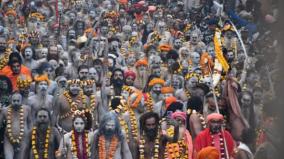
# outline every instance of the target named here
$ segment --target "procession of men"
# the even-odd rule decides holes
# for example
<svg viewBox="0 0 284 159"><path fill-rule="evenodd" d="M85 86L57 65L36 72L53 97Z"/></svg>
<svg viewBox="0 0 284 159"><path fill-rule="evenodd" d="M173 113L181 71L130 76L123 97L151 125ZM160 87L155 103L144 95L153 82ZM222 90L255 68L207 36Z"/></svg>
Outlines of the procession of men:
<svg viewBox="0 0 284 159"><path fill-rule="evenodd" d="M276 99L278 78L276 65L279 61L279 43L277 39L277 32L273 31L279 21L280 8L278 4L279 0L85 0L2 0L0 6L0 153L0 159L278 159L281 139L276 125L278 118L275 108L280 104Z"/></svg>

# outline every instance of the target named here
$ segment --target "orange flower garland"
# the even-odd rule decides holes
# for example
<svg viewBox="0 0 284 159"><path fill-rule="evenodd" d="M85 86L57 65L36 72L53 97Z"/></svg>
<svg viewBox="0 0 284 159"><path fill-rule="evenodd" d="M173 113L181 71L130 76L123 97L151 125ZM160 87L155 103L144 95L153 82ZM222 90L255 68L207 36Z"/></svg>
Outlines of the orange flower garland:
<svg viewBox="0 0 284 159"><path fill-rule="evenodd" d="M135 110L130 109L129 111L130 117L131 131L133 137L136 141L138 138L138 129L136 117L134 111Z"/></svg>
<svg viewBox="0 0 284 159"><path fill-rule="evenodd" d="M38 151L36 145L36 133L37 129L35 126L32 130L32 150L34 157L34 159L39 159L39 156ZM44 150L43 159L48 159L48 152L49 144L50 132L50 128L49 126L46 132L45 142L44 146Z"/></svg>
<svg viewBox="0 0 284 159"><path fill-rule="evenodd" d="M106 143L105 138L102 134L99 138L99 144L98 142L99 150L99 159L113 159L114 157L115 152L117 148L118 142L118 138L115 136L112 137L110 144L109 150L108 152L110 153L106 154L107 150L106 152Z"/></svg>
<svg viewBox="0 0 284 159"><path fill-rule="evenodd" d="M20 131L19 135L17 137L13 136L12 131L12 123L14 122L13 120L12 111L13 111L11 106L9 106L7 110L7 127L6 125L7 136L12 145L19 144L21 143L24 135L24 109L21 105L19 112L19 115Z"/></svg>

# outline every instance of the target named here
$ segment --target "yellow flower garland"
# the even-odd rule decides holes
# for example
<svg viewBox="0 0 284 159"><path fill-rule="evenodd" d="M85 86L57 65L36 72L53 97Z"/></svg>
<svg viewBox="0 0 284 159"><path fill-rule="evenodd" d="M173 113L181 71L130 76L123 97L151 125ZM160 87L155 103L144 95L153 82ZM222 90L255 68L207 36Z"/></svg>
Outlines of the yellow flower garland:
<svg viewBox="0 0 284 159"><path fill-rule="evenodd" d="M34 159L39 159L39 156L38 151L36 145L36 133L37 129L35 126L32 130L32 150L34 157ZM43 159L48 159L48 152L49 144L50 132L50 128L49 126L46 132L45 142L44 146L44 150Z"/></svg>
<svg viewBox="0 0 284 159"><path fill-rule="evenodd" d="M144 136L141 136L140 140L139 144L140 143L139 145L140 159L145 159L144 151L145 147L145 143L146 143L144 138L142 137ZM158 159L159 157L159 148L160 142L159 144L160 140L160 135L158 135L155 140L154 151L154 159Z"/></svg>
<svg viewBox="0 0 284 159"><path fill-rule="evenodd" d="M68 91L64 91L63 95L66 97L67 101L68 102L70 107L70 111L65 114L61 116L60 115L60 119L64 119L68 117L73 114L77 109L78 111L78 105L81 101L83 106L84 105L86 109L86 96L82 93L84 92L80 91L79 96L76 101L73 101L71 96L70 95Z"/></svg>
<svg viewBox="0 0 284 159"><path fill-rule="evenodd" d="M12 145L16 144L20 144L21 143L24 136L24 109L21 105L20 111L19 109L19 113L20 117L19 116L20 124L20 132L18 136L16 137L13 136L12 131L12 123L14 122L13 119L12 112L12 108L13 107L9 106L7 112L7 127L6 125L7 136Z"/></svg>
<svg viewBox="0 0 284 159"><path fill-rule="evenodd" d="M129 112L130 117L131 131L133 137L136 141L138 138L138 127L136 117L133 109L130 109Z"/></svg>
<svg viewBox="0 0 284 159"><path fill-rule="evenodd" d="M145 103L147 111L149 112L153 111L153 100L150 93L147 93L147 97L148 97L146 102Z"/></svg>
<svg viewBox="0 0 284 159"><path fill-rule="evenodd" d="M227 72L229 68L229 66L225 58L224 58L221 46L221 41L220 36L221 34L219 29L216 29L214 37L214 43L216 55L217 60L218 59L222 66L225 72Z"/></svg>

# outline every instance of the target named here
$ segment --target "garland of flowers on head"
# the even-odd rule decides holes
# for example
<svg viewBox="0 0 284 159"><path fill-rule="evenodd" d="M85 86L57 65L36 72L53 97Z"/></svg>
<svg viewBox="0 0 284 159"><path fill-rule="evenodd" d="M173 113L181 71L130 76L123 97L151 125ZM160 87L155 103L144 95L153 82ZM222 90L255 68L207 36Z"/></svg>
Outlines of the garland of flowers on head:
<svg viewBox="0 0 284 159"><path fill-rule="evenodd" d="M88 156L90 156L90 153L88 141L88 131L85 131L82 136L82 147L83 151L80 150L78 133L76 133L73 129L71 132L72 147L71 151L73 155L79 159L88 159ZM83 154L80 153L83 152Z"/></svg>
<svg viewBox="0 0 284 159"><path fill-rule="evenodd" d="M39 156L38 151L36 146L36 142L37 138L36 139L37 134L36 136L37 128L35 127L33 127L32 132L32 150L34 157L34 159L39 159ZM46 131L45 141L44 146L44 150L43 159L48 159L48 154L49 142L50 134L51 130L50 132L50 127L48 127L48 129Z"/></svg>
<svg viewBox="0 0 284 159"><path fill-rule="evenodd" d="M143 136L144 135L142 135L139 142L139 147L140 159L145 159L145 153L144 155L145 151L145 140ZM155 140L154 151L154 159L158 159L159 157L159 148L160 142L159 144L160 140L160 135L158 135Z"/></svg>
<svg viewBox="0 0 284 159"><path fill-rule="evenodd" d="M12 111L13 111L11 106L9 106L7 110L7 127L6 125L7 136L12 145L19 144L21 143L24 136L24 122L25 124L24 117L24 109L21 105L19 112L19 115L20 131L19 135L16 137L13 136L12 131L12 123L14 122L13 119Z"/></svg>
<svg viewBox="0 0 284 159"><path fill-rule="evenodd" d="M80 92L77 99L74 101L73 102L71 95L70 97L69 91L64 91L63 95L65 96L70 107L70 111L65 114L61 116L60 115L60 119L64 119L68 117L73 114L77 109L78 111L78 106L81 101L82 101L82 105L85 105L86 108L86 97L81 90Z"/></svg>
<svg viewBox="0 0 284 159"><path fill-rule="evenodd" d="M153 110L153 100L150 93L147 93L147 98L148 96L146 103L145 101L146 108L148 112L152 112Z"/></svg>
<svg viewBox="0 0 284 159"><path fill-rule="evenodd" d="M99 138L99 144L98 142L99 152L99 158L102 159L113 159L114 157L114 155L116 151L118 143L119 142L117 137L114 135L112 136L109 148L108 154L105 152L107 152L106 149L106 140L104 136L105 135L101 135Z"/></svg>

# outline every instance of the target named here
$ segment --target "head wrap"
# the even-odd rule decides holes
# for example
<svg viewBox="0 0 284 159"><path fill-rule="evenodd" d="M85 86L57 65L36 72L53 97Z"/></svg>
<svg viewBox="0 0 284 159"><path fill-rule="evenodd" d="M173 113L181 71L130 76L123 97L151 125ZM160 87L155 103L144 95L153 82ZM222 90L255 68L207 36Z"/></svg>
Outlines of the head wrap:
<svg viewBox="0 0 284 159"><path fill-rule="evenodd" d="M155 85L156 84L161 84L162 86L166 83L165 82L163 79L157 78L155 78L151 80L148 85L151 87Z"/></svg>
<svg viewBox="0 0 284 159"><path fill-rule="evenodd" d="M170 45L164 44L163 44L159 46L159 50L162 51L167 52L171 50L172 49Z"/></svg>
<svg viewBox="0 0 284 159"><path fill-rule="evenodd" d="M69 80L67 81L68 85L75 84L79 84L81 86L82 83L81 82L79 79L71 79L73 80Z"/></svg>
<svg viewBox="0 0 284 159"><path fill-rule="evenodd" d="M162 87L161 92L163 94L170 93L174 93L174 88L172 87Z"/></svg>
<svg viewBox="0 0 284 159"><path fill-rule="evenodd" d="M217 150L218 149L212 146L207 146L209 147L206 147L200 150L197 156L197 159L219 159L219 151Z"/></svg>
<svg viewBox="0 0 284 159"><path fill-rule="evenodd" d="M126 70L124 74L125 78L126 78L130 76L135 80L136 79L136 75L135 72L131 71L132 70L127 70L127 72Z"/></svg>
<svg viewBox="0 0 284 159"><path fill-rule="evenodd" d="M48 75L46 74L42 74L44 75L39 75L34 77L35 82L38 83L44 81L46 81L49 86L50 82L48 78Z"/></svg>
<svg viewBox="0 0 284 159"><path fill-rule="evenodd" d="M15 17L17 16L17 14L14 10L10 9L6 12L5 16L6 15L7 16L11 15Z"/></svg>
<svg viewBox="0 0 284 159"><path fill-rule="evenodd" d="M136 67L143 66L148 66L148 62L144 59L140 59L142 60L138 60L135 64Z"/></svg>
<svg viewBox="0 0 284 159"><path fill-rule="evenodd" d="M173 104L172 103L177 101L176 97L172 96L165 99L166 110L169 106L169 105Z"/></svg>
<svg viewBox="0 0 284 159"><path fill-rule="evenodd" d="M29 76L22 74L17 78L17 87L20 88L25 88L30 86L32 82L32 80Z"/></svg>
<svg viewBox="0 0 284 159"><path fill-rule="evenodd" d="M207 122L210 122L212 120L223 120L224 118L222 114L216 113L211 113L213 114L209 114L207 117Z"/></svg>
<svg viewBox="0 0 284 159"><path fill-rule="evenodd" d="M83 80L82 82L81 80L81 85L83 86L87 86L92 85L96 82L93 80Z"/></svg>
<svg viewBox="0 0 284 159"><path fill-rule="evenodd" d="M178 117L182 118L185 122L186 120L186 113L184 112L174 112L171 117L174 119L176 119Z"/></svg>

